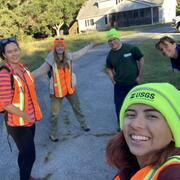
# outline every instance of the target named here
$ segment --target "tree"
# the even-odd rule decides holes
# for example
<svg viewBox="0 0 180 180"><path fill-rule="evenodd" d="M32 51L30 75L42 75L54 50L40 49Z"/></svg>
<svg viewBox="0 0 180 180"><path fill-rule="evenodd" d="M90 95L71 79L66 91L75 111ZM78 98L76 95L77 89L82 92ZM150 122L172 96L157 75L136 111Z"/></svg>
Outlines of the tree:
<svg viewBox="0 0 180 180"><path fill-rule="evenodd" d="M180 15L180 0L177 0L176 13L177 16Z"/></svg>
<svg viewBox="0 0 180 180"><path fill-rule="evenodd" d="M68 0L64 1L60 0L53 0L47 2L47 7L46 11L39 16L39 21L44 28L47 27L48 27L56 32L56 35L59 35L61 27L62 27L65 23L68 27L72 21L74 21L81 6L84 1L85 0L75 0L77 1Z"/></svg>
<svg viewBox="0 0 180 180"><path fill-rule="evenodd" d="M1 19L0 20L0 33L1 37L8 36L22 36L24 33L23 28L22 28L25 23L25 17L24 17L20 14L18 14L18 11L21 6L22 8L22 6L24 2L23 0L13 0L9 1L5 0L0 0L1 7L0 12ZM26 2L27 4L28 0Z"/></svg>
<svg viewBox="0 0 180 180"><path fill-rule="evenodd" d="M62 0L54 0L52 1L48 1L47 3L47 7L46 5L47 9L38 17L38 22L41 23L41 27L43 27L45 29L49 27L50 31L55 30L57 36L58 34L59 36L60 29L64 22L63 17L63 5Z"/></svg>
<svg viewBox="0 0 180 180"><path fill-rule="evenodd" d="M44 1L38 0L0 0L1 7L0 12L1 19L0 20L0 36L10 36L15 35L17 36L32 35L40 32L45 34L49 34L55 31L58 36L60 31L60 30L65 23L68 28L75 19L80 8L85 0L74 0L76 1L68 0L42 0Z"/></svg>
<svg viewBox="0 0 180 180"><path fill-rule="evenodd" d="M12 11L5 8L1 10L0 11L1 16L0 21L0 35L1 37L8 36L15 36L22 33L21 29L19 27L19 17Z"/></svg>

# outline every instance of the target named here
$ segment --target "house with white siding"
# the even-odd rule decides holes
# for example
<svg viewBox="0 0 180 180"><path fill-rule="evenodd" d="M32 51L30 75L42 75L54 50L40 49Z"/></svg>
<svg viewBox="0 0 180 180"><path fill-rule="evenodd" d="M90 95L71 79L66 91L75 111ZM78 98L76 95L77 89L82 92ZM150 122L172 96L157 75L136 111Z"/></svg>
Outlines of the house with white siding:
<svg viewBox="0 0 180 180"><path fill-rule="evenodd" d="M141 25L158 23L162 23L171 22L176 15L176 4L177 4L176 0L88 0L82 7L77 16L78 28L79 32L91 31L96 30L98 31L105 30L113 26L118 28L136 25Z"/></svg>

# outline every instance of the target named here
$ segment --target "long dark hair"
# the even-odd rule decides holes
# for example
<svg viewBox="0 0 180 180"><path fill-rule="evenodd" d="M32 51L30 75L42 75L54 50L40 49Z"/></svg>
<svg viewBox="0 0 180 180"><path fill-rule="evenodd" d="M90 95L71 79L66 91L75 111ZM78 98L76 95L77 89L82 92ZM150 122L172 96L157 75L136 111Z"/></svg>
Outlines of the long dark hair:
<svg viewBox="0 0 180 180"><path fill-rule="evenodd" d="M57 53L55 49L54 48L53 54L54 52L54 59L58 66L59 67L63 67L61 68L68 67L69 67L68 58L66 51L63 52L63 60L61 61L59 61L59 58Z"/></svg>
<svg viewBox="0 0 180 180"><path fill-rule="evenodd" d="M124 137L123 132L120 132L112 137L108 143L106 149L106 155L107 161L111 166L115 167L120 170L120 169L124 168L137 167L139 166L136 158L130 151L128 147ZM180 153L180 148L175 148L175 144L176 143L172 142L169 144L164 148L156 152L153 157L146 162L147 165L160 165L164 163L168 158L169 157L176 154L179 155Z"/></svg>
<svg viewBox="0 0 180 180"><path fill-rule="evenodd" d="M2 40L0 40L0 56L2 60L5 60L5 57L4 57L6 45L10 44L8 43L12 43L16 44L19 49L20 49L18 42L15 40L11 41L10 39L9 42L7 37L7 43L1 43Z"/></svg>

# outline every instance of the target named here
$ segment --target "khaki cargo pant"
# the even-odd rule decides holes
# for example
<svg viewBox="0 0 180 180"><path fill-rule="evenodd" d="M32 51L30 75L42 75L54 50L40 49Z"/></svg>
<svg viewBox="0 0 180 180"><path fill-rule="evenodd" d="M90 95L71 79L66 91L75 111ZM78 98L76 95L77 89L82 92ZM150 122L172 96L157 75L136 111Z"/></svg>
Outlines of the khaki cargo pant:
<svg viewBox="0 0 180 180"><path fill-rule="evenodd" d="M75 114L77 120L80 124L81 128L87 128L87 124L86 124L84 116L80 107L80 104L78 96L76 92L70 95L66 95L65 97L61 98L60 98L53 96L51 98L51 110L50 127L50 135L57 137L58 120L60 109L61 111L61 105L63 98L67 98L67 99L72 107L73 111Z"/></svg>

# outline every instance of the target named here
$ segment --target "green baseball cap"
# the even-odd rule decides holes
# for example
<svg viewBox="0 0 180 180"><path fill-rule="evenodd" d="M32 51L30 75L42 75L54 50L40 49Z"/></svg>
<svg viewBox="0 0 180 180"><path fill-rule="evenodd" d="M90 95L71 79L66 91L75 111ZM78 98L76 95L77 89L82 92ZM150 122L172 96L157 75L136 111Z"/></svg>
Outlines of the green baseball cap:
<svg viewBox="0 0 180 180"><path fill-rule="evenodd" d="M120 35L118 31L114 28L110 29L107 33L107 36L108 40L114 39L115 38L119 39L120 37L119 38Z"/></svg>
<svg viewBox="0 0 180 180"><path fill-rule="evenodd" d="M135 104L143 104L148 105L154 108L160 112L164 117L172 133L173 137L175 141L175 145L176 147L180 147L180 91L178 90L172 85L168 83L149 83L145 84L139 85L133 88L127 95L123 103L120 113L120 127L124 128L123 127L124 123L124 117L125 111L130 105Z"/></svg>

